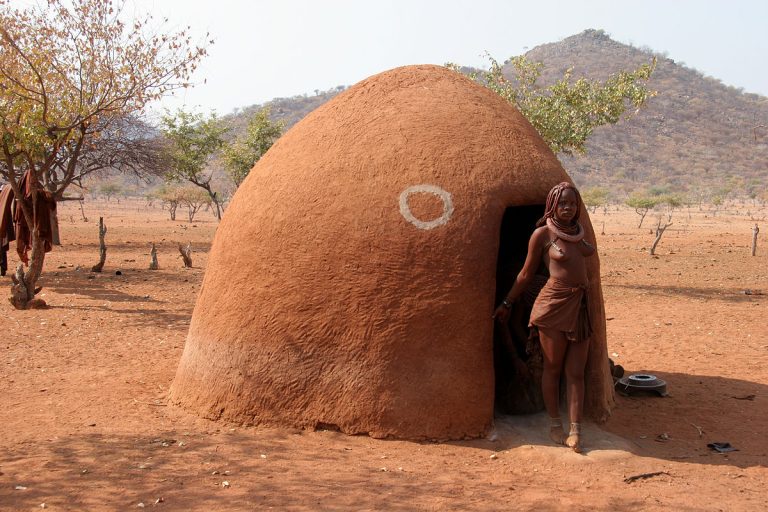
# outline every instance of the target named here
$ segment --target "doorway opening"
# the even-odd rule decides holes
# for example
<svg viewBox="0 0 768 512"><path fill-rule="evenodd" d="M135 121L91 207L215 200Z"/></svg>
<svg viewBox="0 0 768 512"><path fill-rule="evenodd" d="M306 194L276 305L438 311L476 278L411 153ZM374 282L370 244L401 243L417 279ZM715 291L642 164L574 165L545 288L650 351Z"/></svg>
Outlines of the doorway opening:
<svg viewBox="0 0 768 512"><path fill-rule="evenodd" d="M537 339L530 340L528 325L533 298L530 293L524 293L512 306L507 324L494 323L495 413L499 415L536 413L544 409L541 387L542 360L540 347ZM530 236L535 229L535 222L542 217L545 209L544 205L512 206L505 210L500 231L500 240L496 274L495 304L499 304L510 290L526 259ZM542 263L538 271L538 279L546 278L547 271Z"/></svg>

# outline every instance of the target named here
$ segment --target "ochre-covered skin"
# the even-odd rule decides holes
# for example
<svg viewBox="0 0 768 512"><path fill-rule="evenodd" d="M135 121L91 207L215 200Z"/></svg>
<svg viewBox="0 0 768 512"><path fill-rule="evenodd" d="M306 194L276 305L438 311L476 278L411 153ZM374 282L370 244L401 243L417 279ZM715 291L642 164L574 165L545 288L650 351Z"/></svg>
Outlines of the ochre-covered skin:
<svg viewBox="0 0 768 512"><path fill-rule="evenodd" d="M314 111L282 137L258 163L236 193L216 233L180 365L171 389L171 401L205 416L240 423L312 427L329 424L347 433L413 439L455 439L485 435L493 421L494 373L492 348L495 272L501 222L506 207L543 203L551 186L568 178L555 157L522 115L494 93L449 70L427 65L398 68L366 79ZM613 397L607 365L604 317L597 258L590 259L595 334L587 377L587 410L600 419L609 412ZM595 240L586 214L583 220L590 240Z"/></svg>

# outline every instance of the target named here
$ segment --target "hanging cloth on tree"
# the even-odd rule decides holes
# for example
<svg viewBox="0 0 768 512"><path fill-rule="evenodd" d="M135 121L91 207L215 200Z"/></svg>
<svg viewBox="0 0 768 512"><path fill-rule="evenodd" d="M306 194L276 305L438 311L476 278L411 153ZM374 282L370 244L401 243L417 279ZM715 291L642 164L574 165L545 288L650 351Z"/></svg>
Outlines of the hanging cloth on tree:
<svg viewBox="0 0 768 512"><path fill-rule="evenodd" d="M20 182L20 188L24 193L24 200L33 204L33 228L37 229L38 235L44 242L44 252L51 252L53 236L50 217L56 213L56 202L50 192L38 190L37 195L37 200L33 203L31 186L29 176L29 170L23 176ZM21 261L25 264L29 264L28 252L32 247L32 231L28 225L21 207L17 204L14 214L14 222L16 238L17 252Z"/></svg>

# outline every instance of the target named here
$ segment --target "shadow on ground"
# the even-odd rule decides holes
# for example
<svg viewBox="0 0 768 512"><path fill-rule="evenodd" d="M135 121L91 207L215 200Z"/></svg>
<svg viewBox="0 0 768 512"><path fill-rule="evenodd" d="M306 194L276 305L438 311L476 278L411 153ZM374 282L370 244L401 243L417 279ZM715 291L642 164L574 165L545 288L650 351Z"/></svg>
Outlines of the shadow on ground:
<svg viewBox="0 0 768 512"><path fill-rule="evenodd" d="M717 300L735 303L745 303L765 301L768 300L768 296L764 295L761 290L738 288L727 288L713 287L709 288L697 287L688 287L645 285L634 285L602 284L606 288L621 288L634 290L645 294L669 297L683 297L701 300Z"/></svg>

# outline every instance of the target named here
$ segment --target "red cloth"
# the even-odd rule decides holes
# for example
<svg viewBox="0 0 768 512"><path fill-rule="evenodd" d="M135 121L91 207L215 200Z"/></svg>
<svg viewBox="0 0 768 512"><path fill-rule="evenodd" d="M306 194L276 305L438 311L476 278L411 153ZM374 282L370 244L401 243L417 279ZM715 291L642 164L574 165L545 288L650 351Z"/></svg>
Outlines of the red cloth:
<svg viewBox="0 0 768 512"><path fill-rule="evenodd" d="M7 248L9 242L15 239L13 231L13 221L12 204L14 196L14 192L10 185L5 185L0 188L0 246Z"/></svg>
<svg viewBox="0 0 768 512"><path fill-rule="evenodd" d="M12 205L14 194L10 185L0 186L0 276L5 276L7 271L8 263L7 258L7 254L10 242L15 240L15 234L13 222Z"/></svg>
<svg viewBox="0 0 768 512"><path fill-rule="evenodd" d="M585 285L572 285L551 276L540 292L533 306L530 318L530 326L548 328L564 332L569 341L582 341L588 339L592 333L592 327L588 312L587 289Z"/></svg>
<svg viewBox="0 0 768 512"><path fill-rule="evenodd" d="M38 236L43 239L45 252L50 252L52 248L52 239L51 216L56 210L56 203L51 193L38 190L36 203L33 210L33 228L37 230ZM14 214L14 223L17 247L17 252L21 261L25 264L29 264L28 253L32 246L32 232L28 225L21 206L17 204ZM24 199L32 204L32 194L28 170L23 176L20 182L20 187L24 192Z"/></svg>

